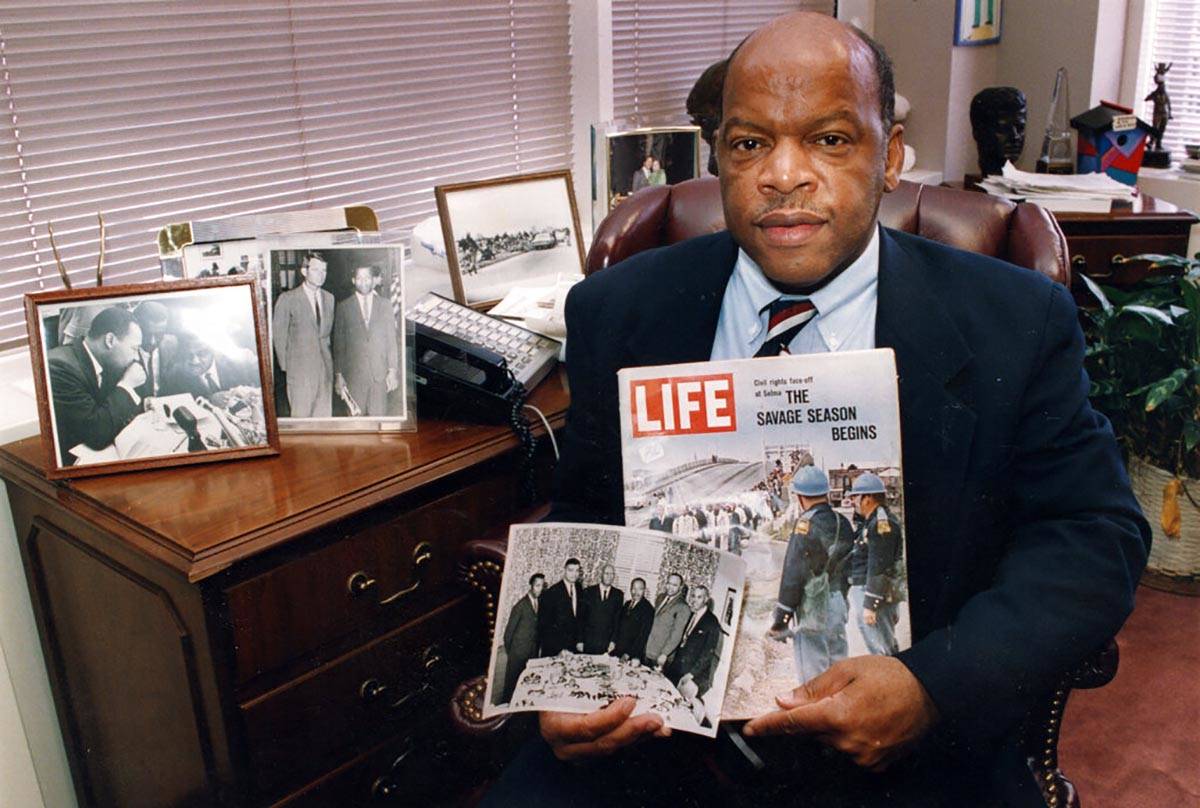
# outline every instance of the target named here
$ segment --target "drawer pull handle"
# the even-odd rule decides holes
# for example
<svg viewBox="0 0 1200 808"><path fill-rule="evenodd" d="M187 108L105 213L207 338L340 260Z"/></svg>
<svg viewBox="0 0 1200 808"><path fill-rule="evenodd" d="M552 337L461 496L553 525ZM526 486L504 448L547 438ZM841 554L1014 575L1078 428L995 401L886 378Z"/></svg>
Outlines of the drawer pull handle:
<svg viewBox="0 0 1200 808"><path fill-rule="evenodd" d="M376 800L387 801L392 801L398 799L401 793L401 786L390 774L376 778L371 788L371 797Z"/></svg>
<svg viewBox="0 0 1200 808"><path fill-rule="evenodd" d="M347 581L347 589L351 594L356 596L362 594L371 588L376 585L376 580L369 577L364 571L357 571L350 576Z"/></svg>
<svg viewBox="0 0 1200 808"><path fill-rule="evenodd" d="M373 678L369 678L362 683L359 690L360 697L367 702L372 702L376 701L383 696L389 688L378 680Z"/></svg>
<svg viewBox="0 0 1200 808"><path fill-rule="evenodd" d="M424 567L433 559L433 546L428 542L421 542L413 549L412 560L414 581L408 586L381 600L379 605L387 605L417 590L421 584Z"/></svg>
<svg viewBox="0 0 1200 808"><path fill-rule="evenodd" d="M441 658L437 645L431 645L426 648L422 655L423 665L426 671L430 671L441 662Z"/></svg>

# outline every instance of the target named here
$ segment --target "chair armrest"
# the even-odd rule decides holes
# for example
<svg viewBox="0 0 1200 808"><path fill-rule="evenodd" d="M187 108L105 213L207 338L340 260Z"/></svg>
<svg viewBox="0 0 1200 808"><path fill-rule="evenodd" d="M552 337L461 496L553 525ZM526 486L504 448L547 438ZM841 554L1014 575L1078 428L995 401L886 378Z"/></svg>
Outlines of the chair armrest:
<svg viewBox="0 0 1200 808"><path fill-rule="evenodd" d="M1107 644L1064 675L1055 691L1037 705L1027 718L1024 733L1023 745L1027 762L1049 808L1080 808L1080 799L1074 786L1058 766L1058 745L1065 708L1071 689L1092 689L1106 685L1116 677L1119 661L1119 652L1115 640L1110 639Z"/></svg>

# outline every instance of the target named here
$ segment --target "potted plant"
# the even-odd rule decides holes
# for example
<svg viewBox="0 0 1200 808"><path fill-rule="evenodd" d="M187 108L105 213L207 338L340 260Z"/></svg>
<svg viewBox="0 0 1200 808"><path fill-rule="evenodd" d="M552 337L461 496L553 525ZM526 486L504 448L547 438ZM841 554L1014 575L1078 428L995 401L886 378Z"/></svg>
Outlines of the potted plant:
<svg viewBox="0 0 1200 808"><path fill-rule="evenodd" d="M1134 490L1155 532L1146 581L1174 590L1200 594L1200 260L1171 255L1144 255L1114 259L1114 263L1149 262L1151 272L1145 279L1126 289L1101 287L1085 276L1081 277L1100 305L1082 312L1087 345L1085 364L1091 379L1090 397L1095 407L1109 417L1124 452Z"/></svg>

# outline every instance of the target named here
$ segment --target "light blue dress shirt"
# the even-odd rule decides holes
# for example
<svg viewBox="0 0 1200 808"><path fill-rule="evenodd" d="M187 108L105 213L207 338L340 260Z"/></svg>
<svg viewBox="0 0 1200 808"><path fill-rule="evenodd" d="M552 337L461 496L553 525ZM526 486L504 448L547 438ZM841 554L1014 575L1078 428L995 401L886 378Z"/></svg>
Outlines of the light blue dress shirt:
<svg viewBox="0 0 1200 808"><path fill-rule="evenodd" d="M818 313L797 335L788 346L791 354L874 349L875 345L875 328L880 235L878 227L861 255L830 283L809 296ZM740 248L736 265L726 286L710 359L715 360L752 358L765 341L768 322L767 306L781 295L758 265Z"/></svg>

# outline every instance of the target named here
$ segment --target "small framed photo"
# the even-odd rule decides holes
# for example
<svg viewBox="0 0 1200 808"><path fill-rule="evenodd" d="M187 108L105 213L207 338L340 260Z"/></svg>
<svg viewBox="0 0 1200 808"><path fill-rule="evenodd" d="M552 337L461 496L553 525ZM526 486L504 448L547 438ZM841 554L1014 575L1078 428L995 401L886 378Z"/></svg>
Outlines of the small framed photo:
<svg viewBox="0 0 1200 808"><path fill-rule="evenodd" d="M955 31L954 46L979 46L999 43L1001 38L1003 0L955 0Z"/></svg>
<svg viewBox="0 0 1200 808"><path fill-rule="evenodd" d="M607 132L604 137L605 153L606 214L633 193L644 188L659 185L671 185L700 176L700 153L701 133L699 127L689 126L650 127L633 130Z"/></svg>
<svg viewBox="0 0 1200 808"><path fill-rule="evenodd" d="M484 307L501 299L515 286L553 286L561 275L578 275L583 273L584 257L576 199L570 171L554 171L435 187L435 191L455 297L459 303Z"/></svg>
<svg viewBox="0 0 1200 808"><path fill-rule="evenodd" d="M406 431L416 429L412 333L404 315L404 247L392 245L331 243L326 233L308 237L293 237L269 244L265 250L271 289L270 339L275 397L282 431L318 432L343 431Z"/></svg>
<svg viewBox="0 0 1200 808"><path fill-rule="evenodd" d="M56 291L26 295L25 306L48 477L59 478L277 454L279 445L267 363L266 333L256 301L256 281L250 276Z"/></svg>

